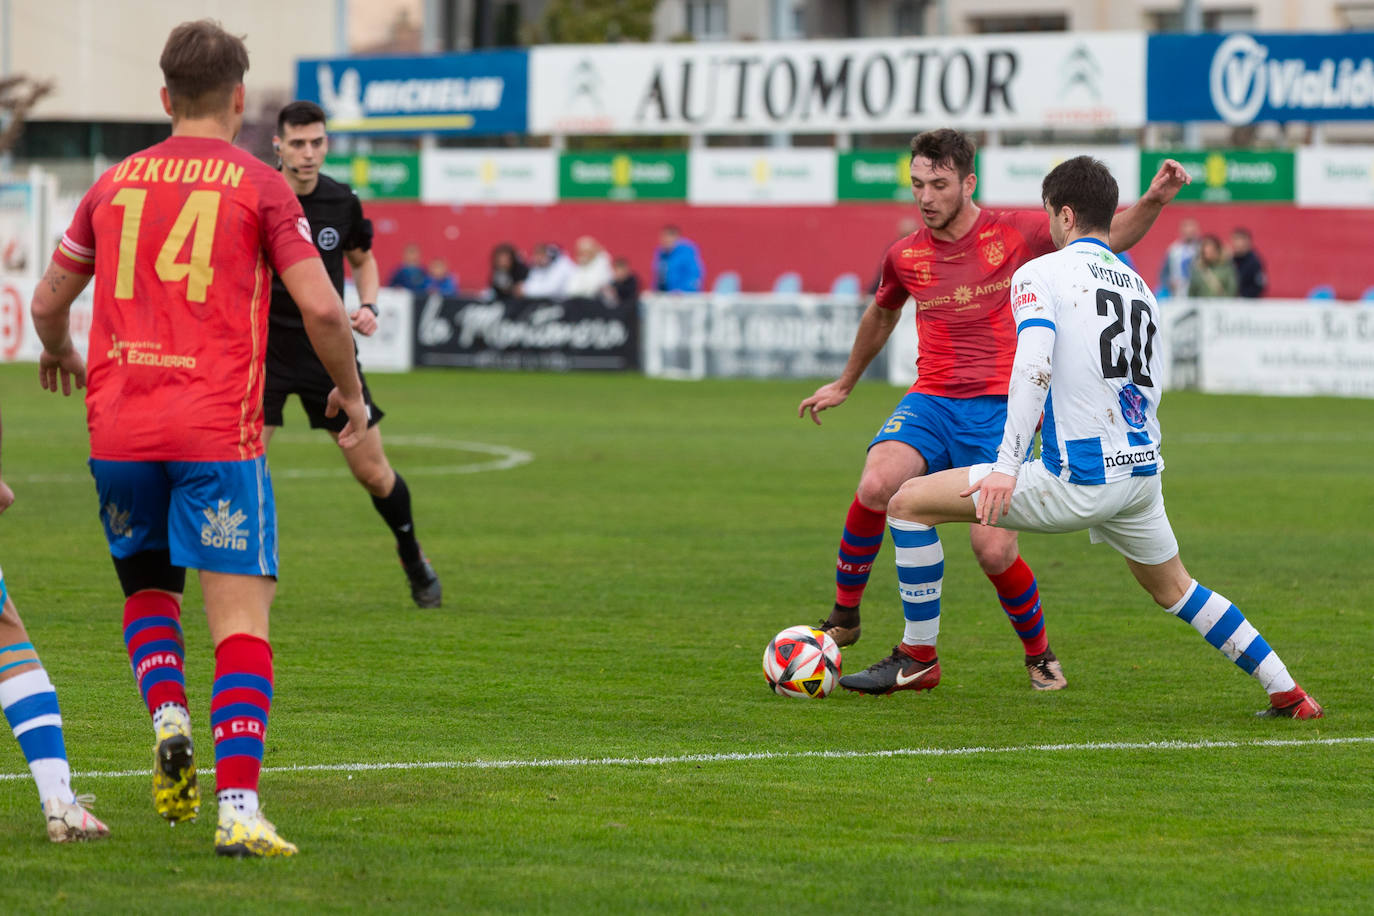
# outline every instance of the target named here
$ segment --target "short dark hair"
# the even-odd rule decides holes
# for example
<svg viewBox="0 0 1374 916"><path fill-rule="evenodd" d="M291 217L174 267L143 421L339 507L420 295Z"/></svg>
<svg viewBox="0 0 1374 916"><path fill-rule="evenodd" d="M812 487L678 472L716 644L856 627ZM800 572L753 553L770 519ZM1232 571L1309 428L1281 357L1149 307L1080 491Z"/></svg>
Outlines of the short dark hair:
<svg viewBox="0 0 1374 916"><path fill-rule="evenodd" d="M213 20L203 19L183 23L174 28L167 39L159 61L174 114L183 117L202 117L220 113L226 106L234 88L243 82L243 76L249 67L248 53L243 37L231 35Z"/></svg>
<svg viewBox="0 0 1374 916"><path fill-rule="evenodd" d="M976 150L975 144L968 135L960 131L948 128L942 128L917 134L911 141L910 148L913 157L929 159L934 166L955 169L961 181L973 172Z"/></svg>
<svg viewBox="0 0 1374 916"><path fill-rule="evenodd" d="M1238 226L1232 229L1232 235L1238 235L1248 240L1252 240L1252 235L1248 228Z"/></svg>
<svg viewBox="0 0 1374 916"><path fill-rule="evenodd" d="M1117 207L1119 192L1117 183L1106 165L1093 157L1084 155L1068 159L1052 169L1042 182L1042 199L1056 214L1067 206L1073 210L1080 231L1108 230Z"/></svg>
<svg viewBox="0 0 1374 916"><path fill-rule="evenodd" d="M277 120L277 133L280 137L285 125L302 126L318 123L324 124L327 120L325 112L320 106L313 102L302 100L296 100L283 107L279 113Z"/></svg>

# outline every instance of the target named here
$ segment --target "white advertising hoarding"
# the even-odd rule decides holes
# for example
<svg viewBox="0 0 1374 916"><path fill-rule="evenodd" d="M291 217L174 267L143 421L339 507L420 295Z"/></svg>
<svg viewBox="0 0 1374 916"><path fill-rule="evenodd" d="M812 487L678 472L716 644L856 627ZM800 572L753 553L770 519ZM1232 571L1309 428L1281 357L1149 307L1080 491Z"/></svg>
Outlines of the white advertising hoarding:
<svg viewBox="0 0 1374 916"><path fill-rule="evenodd" d="M1361 304L1239 300L1201 302L1200 306L1200 388L1208 392L1306 396L1319 395L1374 397L1374 306Z"/></svg>
<svg viewBox="0 0 1374 916"><path fill-rule="evenodd" d="M1112 146L1049 146L985 147L980 150L977 173L979 201L989 205L1039 208L1041 204L1041 184L1046 174L1064 160L1081 155L1088 155L1105 162L1118 183L1120 205L1127 205L1138 199L1140 183L1140 154L1136 146Z"/></svg>
<svg viewBox="0 0 1374 916"><path fill-rule="evenodd" d="M1061 128L1138 127L1145 123L1145 33L1085 33L941 38L751 43L534 47L530 52L529 117L531 134L659 134L870 131L914 131L946 125L968 128Z"/></svg>
<svg viewBox="0 0 1374 916"><path fill-rule="evenodd" d="M406 371L412 368L413 336L413 296L406 290L381 289L378 296L378 331L370 338L355 334L360 362L366 371ZM32 323L30 304L38 279L30 277L0 277L0 362L37 362L43 348ZM86 356L91 325L94 284L90 284L73 304L70 313L71 331L75 348ZM357 308L357 296L350 283L344 291L349 310Z"/></svg>
<svg viewBox="0 0 1374 916"><path fill-rule="evenodd" d="M32 322L30 306L38 278L31 276L0 277L0 362L37 362L43 348ZM93 285L88 285L72 305L70 312L70 326L73 342L78 352L85 355L91 326L92 293Z"/></svg>
<svg viewBox="0 0 1374 916"><path fill-rule="evenodd" d="M1374 207L1374 147L1367 146L1299 147L1297 154L1296 200L1300 206L1351 207Z"/></svg>
<svg viewBox="0 0 1374 916"><path fill-rule="evenodd" d="M497 203L542 205L555 203L558 190L558 155L552 150L479 151L446 149L430 151L421 156L421 198L424 203L447 204Z"/></svg>
<svg viewBox="0 0 1374 916"><path fill-rule="evenodd" d="M836 152L830 149L695 150L689 158L688 199L690 203L712 205L766 205L791 204L830 205L836 202Z"/></svg>

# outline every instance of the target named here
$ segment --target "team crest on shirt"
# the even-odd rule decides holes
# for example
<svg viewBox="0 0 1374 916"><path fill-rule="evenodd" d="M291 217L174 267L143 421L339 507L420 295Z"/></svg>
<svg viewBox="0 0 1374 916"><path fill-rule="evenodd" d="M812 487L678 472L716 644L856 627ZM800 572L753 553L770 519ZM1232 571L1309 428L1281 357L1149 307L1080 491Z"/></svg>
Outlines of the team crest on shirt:
<svg viewBox="0 0 1374 916"><path fill-rule="evenodd" d="M992 267L998 267L1003 263L1006 257L1005 244L1001 238L992 240L980 247L980 253L984 260Z"/></svg>
<svg viewBox="0 0 1374 916"><path fill-rule="evenodd" d="M1119 399L1123 418L1129 426L1138 429L1144 428L1146 421L1146 410L1148 406L1148 400L1134 384L1128 382L1119 393Z"/></svg>
<svg viewBox="0 0 1374 916"><path fill-rule="evenodd" d="M914 282L919 286L926 286L932 283L931 262L927 261L919 261L911 264L911 270Z"/></svg>
<svg viewBox="0 0 1374 916"><path fill-rule="evenodd" d="M337 247L339 243L339 236L338 232L334 227L326 226L319 233L317 239L317 245L321 250L330 251Z"/></svg>

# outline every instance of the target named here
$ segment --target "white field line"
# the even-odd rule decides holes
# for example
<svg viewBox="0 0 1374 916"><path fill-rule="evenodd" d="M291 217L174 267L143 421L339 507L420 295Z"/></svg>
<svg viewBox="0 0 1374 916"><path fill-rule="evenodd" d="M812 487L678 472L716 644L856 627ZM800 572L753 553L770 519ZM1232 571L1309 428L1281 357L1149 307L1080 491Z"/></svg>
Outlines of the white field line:
<svg viewBox="0 0 1374 916"><path fill-rule="evenodd" d="M431 465L404 464L405 476L445 476L507 470L533 462L535 455L530 452L496 444L448 439L429 436L397 436L384 437L383 443L453 452L466 452L492 456L489 460ZM273 478L286 479L347 477L352 474L340 457L336 466L313 468L275 468L271 471ZM7 479L15 483L92 483L90 474L58 473L20 475ZM300 434L279 434L273 439L294 444L315 443L322 449L335 447L323 432L315 436Z"/></svg>
<svg viewBox="0 0 1374 916"><path fill-rule="evenodd" d="M723 763L780 760L971 756L997 754L1134 751L1152 752L1250 748L1296 748L1374 743L1374 735L1332 738L1131 742L1106 742L941 748L913 748L861 751L856 750L776 752L767 751L639 757L568 758L315 764L262 768L267 773L338 772L368 772L398 770L447 770L544 769L590 767L659 766L693 763ZM148 769L135 770L75 772L73 779L148 777ZM0 781L28 780L30 774L0 773ZM215 773L211 767L199 772L209 775Z"/></svg>

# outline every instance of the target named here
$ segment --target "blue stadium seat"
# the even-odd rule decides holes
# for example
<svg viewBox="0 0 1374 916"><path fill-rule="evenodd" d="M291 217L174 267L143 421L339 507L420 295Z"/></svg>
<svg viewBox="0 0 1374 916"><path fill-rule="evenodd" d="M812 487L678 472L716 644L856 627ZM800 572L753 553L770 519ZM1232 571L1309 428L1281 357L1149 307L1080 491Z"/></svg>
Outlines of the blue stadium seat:
<svg viewBox="0 0 1374 916"><path fill-rule="evenodd" d="M836 296L857 296L861 291L861 280L857 274L850 272L837 276L833 282L830 293Z"/></svg>
<svg viewBox="0 0 1374 916"><path fill-rule="evenodd" d="M1367 302L1374 301L1374 286L1370 286L1361 294L1361 301L1365 301Z"/></svg>
<svg viewBox="0 0 1374 916"><path fill-rule="evenodd" d="M1321 284L1312 288L1307 294L1306 298L1310 300L1333 300L1336 298L1333 286L1329 284Z"/></svg>
<svg viewBox="0 0 1374 916"><path fill-rule="evenodd" d="M778 276L773 285L772 291L775 293L798 293L802 291L802 279L799 273L795 271L787 271Z"/></svg>
<svg viewBox="0 0 1374 916"><path fill-rule="evenodd" d="M741 278L737 271L723 271L716 278L711 291L722 294L729 294L738 293L741 289Z"/></svg>

